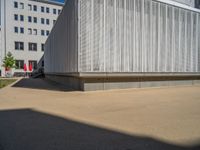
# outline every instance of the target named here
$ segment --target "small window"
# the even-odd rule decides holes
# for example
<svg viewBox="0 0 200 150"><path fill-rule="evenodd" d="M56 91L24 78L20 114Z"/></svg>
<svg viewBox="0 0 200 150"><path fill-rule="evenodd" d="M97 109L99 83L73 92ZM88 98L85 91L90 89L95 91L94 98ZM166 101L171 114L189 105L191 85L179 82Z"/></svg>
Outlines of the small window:
<svg viewBox="0 0 200 150"><path fill-rule="evenodd" d="M35 4L33 7L34 12L35 11L37 11L37 6Z"/></svg>
<svg viewBox="0 0 200 150"><path fill-rule="evenodd" d="M24 60L17 60L15 61L16 69L23 69L24 67Z"/></svg>
<svg viewBox="0 0 200 150"><path fill-rule="evenodd" d="M44 67L44 59L42 62L42 67Z"/></svg>
<svg viewBox="0 0 200 150"><path fill-rule="evenodd" d="M32 29L30 28L28 28L28 34L31 35L32 33Z"/></svg>
<svg viewBox="0 0 200 150"><path fill-rule="evenodd" d="M45 22L44 18L41 18L41 24L44 24Z"/></svg>
<svg viewBox="0 0 200 150"><path fill-rule="evenodd" d="M18 27L14 27L14 32L17 33L18 33Z"/></svg>
<svg viewBox="0 0 200 150"><path fill-rule="evenodd" d="M46 33L47 37L49 34L49 30L47 30Z"/></svg>
<svg viewBox="0 0 200 150"><path fill-rule="evenodd" d="M24 3L20 3L20 9L24 9Z"/></svg>
<svg viewBox="0 0 200 150"><path fill-rule="evenodd" d="M24 34L24 28L22 26L20 29L20 33L23 34Z"/></svg>
<svg viewBox="0 0 200 150"><path fill-rule="evenodd" d="M32 5L30 4L28 4L28 10L31 11L32 11Z"/></svg>
<svg viewBox="0 0 200 150"><path fill-rule="evenodd" d="M57 12L57 10L55 9L53 9L53 14L56 14Z"/></svg>
<svg viewBox="0 0 200 150"><path fill-rule="evenodd" d="M44 12L44 7L41 6L41 12Z"/></svg>
<svg viewBox="0 0 200 150"><path fill-rule="evenodd" d="M46 19L46 24L49 25L50 21L49 23L49 19Z"/></svg>
<svg viewBox="0 0 200 150"><path fill-rule="evenodd" d="M33 29L33 34L36 35L37 35L37 29Z"/></svg>
<svg viewBox="0 0 200 150"><path fill-rule="evenodd" d="M18 8L18 2L15 1L14 4L14 8Z"/></svg>
<svg viewBox="0 0 200 150"><path fill-rule="evenodd" d="M34 23L37 23L37 17L33 17Z"/></svg>
<svg viewBox="0 0 200 150"><path fill-rule="evenodd" d="M49 7L46 7L46 13L47 13L51 12L49 11Z"/></svg>
<svg viewBox="0 0 200 150"><path fill-rule="evenodd" d="M45 47L44 49L45 45L46 44L41 44L41 51L44 52L44 51Z"/></svg>
<svg viewBox="0 0 200 150"><path fill-rule="evenodd" d="M15 42L15 50L24 50L24 42Z"/></svg>
<svg viewBox="0 0 200 150"><path fill-rule="evenodd" d="M61 12L60 8L58 11L58 14L62 13Z"/></svg>
<svg viewBox="0 0 200 150"><path fill-rule="evenodd" d="M32 67L34 70L37 69L37 61L33 60L30 60L29 62L29 66L33 66Z"/></svg>
<svg viewBox="0 0 200 150"><path fill-rule="evenodd" d="M53 20L53 24L57 23L56 22L56 20Z"/></svg>
<svg viewBox="0 0 200 150"><path fill-rule="evenodd" d="M37 51L37 43L28 43L29 47L29 51Z"/></svg>
<svg viewBox="0 0 200 150"><path fill-rule="evenodd" d="M24 21L24 16L22 15L20 15L20 21Z"/></svg>
<svg viewBox="0 0 200 150"><path fill-rule="evenodd" d="M14 14L14 20L18 21L18 15L16 14Z"/></svg>
<svg viewBox="0 0 200 150"><path fill-rule="evenodd" d="M43 30L41 30L41 35L44 36L45 35L45 31Z"/></svg>
<svg viewBox="0 0 200 150"><path fill-rule="evenodd" d="M32 22L32 17L30 16L28 16L28 22Z"/></svg>

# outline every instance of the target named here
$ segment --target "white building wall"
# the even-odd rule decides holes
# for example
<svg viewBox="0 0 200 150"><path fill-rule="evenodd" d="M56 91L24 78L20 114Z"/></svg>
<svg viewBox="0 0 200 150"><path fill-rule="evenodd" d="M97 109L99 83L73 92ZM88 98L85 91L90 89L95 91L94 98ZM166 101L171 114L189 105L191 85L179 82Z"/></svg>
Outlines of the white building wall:
<svg viewBox="0 0 200 150"><path fill-rule="evenodd" d="M53 25L53 20L56 20L58 16L58 10L62 10L62 6L50 3L42 2L43 1L25 0L1 0L1 10L2 38L2 44L3 42L2 49L2 56L5 56L5 53L11 52L16 60L24 60L24 64L25 62L28 66L28 61L33 60L38 62L41 58L43 56L44 52L42 51L41 44L46 42L47 37L46 33L47 29L50 32L54 24ZM15 50L15 41L24 42L24 50ZM29 51L28 44L29 42L33 43L37 43L37 51ZM29 35L28 32L28 28L31 28L33 33L33 29L37 29L37 35ZM37 17L37 23L34 23L32 17L32 23L28 22L28 16L35 17ZM14 21L14 14L18 14L18 21ZM14 31L14 27L18 27L19 33L15 33ZM15 69L14 72L23 72L23 69ZM14 8L14 2L18 2L18 8ZM20 3L24 3L24 9L20 9ZM33 11L33 5L37 5L37 11ZM45 13L41 12L41 6L45 7ZM24 15L24 21L20 21L20 15ZM41 24L41 18L45 18L45 24ZM20 33L20 27L24 28L24 34ZM45 36L41 36L41 30L45 30ZM46 7L48 7L50 11L50 13L46 13ZM57 14L53 14L53 9L57 9ZM46 23L46 19L49 19L50 23L48 26ZM29 10L28 4L32 5L32 10ZM3 67L2 70L4 70Z"/></svg>
<svg viewBox="0 0 200 150"><path fill-rule="evenodd" d="M45 61L45 72L58 74L76 72L117 73L183 73L196 73L200 72L200 11L192 8L179 5L168 4L162 0L128 0L124 1L120 0L77 0L77 1L69 0L65 6L62 14L52 32L46 44ZM78 12L78 17L68 12ZM74 20L78 19L78 26L76 30L77 23ZM61 63L63 66L58 69ZM79 41L74 43L77 39ZM76 58L78 54L78 61ZM78 2L78 5L74 3Z"/></svg>
<svg viewBox="0 0 200 150"><path fill-rule="evenodd" d="M155 1L149 0L128 0L124 1L118 0L80 0L80 52L79 71L82 72L200 72L199 56L200 50L200 13L176 7Z"/></svg>

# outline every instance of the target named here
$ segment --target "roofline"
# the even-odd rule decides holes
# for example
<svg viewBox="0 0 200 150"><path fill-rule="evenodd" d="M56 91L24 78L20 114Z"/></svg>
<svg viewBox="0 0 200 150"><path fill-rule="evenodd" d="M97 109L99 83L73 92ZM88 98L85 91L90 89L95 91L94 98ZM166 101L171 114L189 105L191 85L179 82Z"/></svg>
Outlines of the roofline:
<svg viewBox="0 0 200 150"><path fill-rule="evenodd" d="M182 3L177 2L170 0L154 0L152 1L157 1L158 2L167 4L177 7L191 11L195 12L200 13L200 9L195 8Z"/></svg>
<svg viewBox="0 0 200 150"><path fill-rule="evenodd" d="M48 0L44 1L46 0L29 0L32 1L39 2L53 5L64 6L64 3L54 1L50 0L46 1Z"/></svg>

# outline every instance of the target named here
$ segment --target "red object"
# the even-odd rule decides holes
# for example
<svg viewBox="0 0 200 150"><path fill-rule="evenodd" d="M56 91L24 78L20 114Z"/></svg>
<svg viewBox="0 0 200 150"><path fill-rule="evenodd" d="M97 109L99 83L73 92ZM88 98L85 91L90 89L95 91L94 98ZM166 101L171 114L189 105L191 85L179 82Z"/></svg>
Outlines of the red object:
<svg viewBox="0 0 200 150"><path fill-rule="evenodd" d="M29 66L29 71L32 71L33 68L31 62Z"/></svg>
<svg viewBox="0 0 200 150"><path fill-rule="evenodd" d="M9 71L10 70L7 66L5 69L5 71Z"/></svg>
<svg viewBox="0 0 200 150"><path fill-rule="evenodd" d="M25 63L24 65L24 71L26 72L27 71L27 67Z"/></svg>

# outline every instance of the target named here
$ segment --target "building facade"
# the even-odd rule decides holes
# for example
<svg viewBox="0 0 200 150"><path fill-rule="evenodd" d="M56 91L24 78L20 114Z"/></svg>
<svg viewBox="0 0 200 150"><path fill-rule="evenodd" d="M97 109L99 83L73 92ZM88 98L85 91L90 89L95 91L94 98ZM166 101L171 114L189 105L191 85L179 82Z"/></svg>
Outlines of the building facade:
<svg viewBox="0 0 200 150"><path fill-rule="evenodd" d="M196 8L200 9L200 1L199 0L195 0L195 8Z"/></svg>
<svg viewBox="0 0 200 150"><path fill-rule="evenodd" d="M16 66L17 68L13 70L16 74L17 73L23 72L23 67L25 63L28 67L31 63L34 69L36 69L38 61L40 60L44 53L44 44L62 9L63 4L51 1L39 0L0 0L0 12L1 34L0 63L2 67L2 60L7 53L11 52L16 60ZM2 73L4 76L4 68L1 67Z"/></svg>
<svg viewBox="0 0 200 150"><path fill-rule="evenodd" d="M48 78L68 83L76 89L88 90L132 87L155 86L163 85L168 86L175 83L171 81L177 80L177 84L195 83L191 80L199 79L200 75L200 10L184 5L165 0L128 0L124 1L118 0L68 0L65 6L45 45L45 72Z"/></svg>

